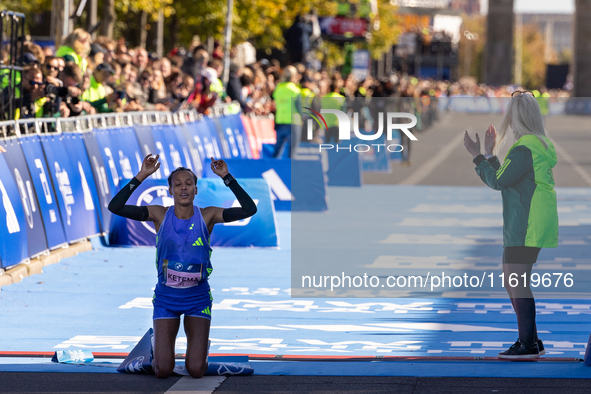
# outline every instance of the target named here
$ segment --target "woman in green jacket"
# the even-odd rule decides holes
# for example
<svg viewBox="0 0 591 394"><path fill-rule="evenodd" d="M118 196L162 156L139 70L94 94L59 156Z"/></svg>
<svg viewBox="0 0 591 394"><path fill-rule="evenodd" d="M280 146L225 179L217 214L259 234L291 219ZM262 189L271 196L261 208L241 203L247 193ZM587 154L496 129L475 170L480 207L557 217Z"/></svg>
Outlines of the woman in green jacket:
<svg viewBox="0 0 591 394"><path fill-rule="evenodd" d="M535 98L526 91L518 91L513 94L498 135L492 124L485 133L484 155L480 153L480 141L477 133L475 142L465 131L464 144L468 152L472 154L477 173L486 185L501 192L503 204L503 282L517 316L519 339L507 350L499 353L499 358L536 358L545 353L542 342L537 336L535 303L529 282L533 265L536 261L541 248L552 248L558 245L558 224L557 203L552 169L557 161L555 148L552 143L545 135L540 108ZM508 128L511 128L516 142L510 149L502 165L496 156L506 139ZM526 284L524 280L524 273L527 278Z"/></svg>

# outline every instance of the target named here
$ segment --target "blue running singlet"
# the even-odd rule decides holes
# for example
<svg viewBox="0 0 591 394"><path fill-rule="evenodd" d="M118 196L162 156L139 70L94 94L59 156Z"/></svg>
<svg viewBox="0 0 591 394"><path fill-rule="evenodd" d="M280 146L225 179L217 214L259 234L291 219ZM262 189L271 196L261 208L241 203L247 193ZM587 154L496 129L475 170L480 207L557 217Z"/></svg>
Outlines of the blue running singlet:
<svg viewBox="0 0 591 394"><path fill-rule="evenodd" d="M209 233L198 206L194 206L194 214L189 220L178 219L174 212L174 206L168 209L158 232L156 242L156 263L158 274L158 282L155 289L154 302L154 319L165 318L178 318L182 314L210 318L212 301L209 284L207 280L212 271L212 266L210 261L211 251Z"/></svg>

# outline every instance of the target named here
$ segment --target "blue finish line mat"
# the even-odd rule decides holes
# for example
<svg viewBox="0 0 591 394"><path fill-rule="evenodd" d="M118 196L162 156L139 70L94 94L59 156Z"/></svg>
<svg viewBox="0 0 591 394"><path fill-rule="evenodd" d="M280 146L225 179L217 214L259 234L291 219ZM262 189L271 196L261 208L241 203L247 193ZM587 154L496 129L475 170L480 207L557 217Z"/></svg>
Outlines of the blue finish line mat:
<svg viewBox="0 0 591 394"><path fill-rule="evenodd" d="M277 212L280 248L216 248L211 256L214 269L210 282L214 299L210 337L212 355L289 356L321 356L494 357L517 339L517 323L508 298L495 298L485 292L459 295L453 298L291 298L290 264L291 260L291 213ZM0 352L54 352L58 350L88 350L98 353L128 354L152 324L152 296L156 278L153 248L105 248L94 242L96 249L45 267L44 273L0 289ZM457 206L498 207L477 216L490 218L492 227L482 230L500 234L500 196L485 188L447 187L364 186L351 192L352 188L329 188L329 213L310 213L311 226L322 222L324 215L341 214L346 208L342 196L347 194L380 204L400 206L389 233L427 234L429 227L438 226L437 232L453 232L453 238L478 234ZM591 377L591 368L580 363L554 362L515 363L479 361L346 361L260 361L250 359L256 374L347 375L380 373L399 376L504 376ZM563 246L553 250L543 250L536 267L552 266L576 271L578 280L591 282L589 248L591 241L591 188L558 189L561 242ZM575 359L583 357L591 329L591 301L584 298L546 298L534 291L536 298L538 331L546 349L545 358ZM0 358L1 370L25 370L25 365L41 365L51 370L77 367L50 363L49 359ZM424 255L442 256L440 245L424 241L419 246ZM176 344L176 353L185 353L186 338L181 328ZM436 210L442 222L425 222L422 212ZM490 257L496 259L495 272L499 272L502 249L499 245ZM456 251L448 247L450 264L457 260ZM82 366L102 372L110 368ZM378 242L385 237L369 234Z"/></svg>

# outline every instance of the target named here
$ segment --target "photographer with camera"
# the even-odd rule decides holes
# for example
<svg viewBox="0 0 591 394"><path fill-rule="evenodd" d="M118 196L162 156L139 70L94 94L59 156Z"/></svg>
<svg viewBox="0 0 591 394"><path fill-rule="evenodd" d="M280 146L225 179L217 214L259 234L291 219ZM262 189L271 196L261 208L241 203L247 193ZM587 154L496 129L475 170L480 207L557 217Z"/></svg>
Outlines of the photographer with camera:
<svg viewBox="0 0 591 394"><path fill-rule="evenodd" d="M125 96L125 92L117 91L109 95L106 94L105 85L110 76L114 74L115 72L109 63L101 63L94 70L90 79L90 87L82 94L82 100L88 102L91 106L95 108L98 113L112 112L118 109L122 108Z"/></svg>

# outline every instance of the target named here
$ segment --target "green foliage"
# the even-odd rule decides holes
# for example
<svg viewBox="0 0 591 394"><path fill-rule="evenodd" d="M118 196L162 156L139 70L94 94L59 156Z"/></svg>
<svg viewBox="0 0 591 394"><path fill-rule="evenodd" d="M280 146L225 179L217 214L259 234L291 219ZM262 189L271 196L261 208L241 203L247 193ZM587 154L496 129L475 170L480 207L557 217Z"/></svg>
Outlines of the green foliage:
<svg viewBox="0 0 591 394"><path fill-rule="evenodd" d="M397 7L393 5L389 0L378 0L378 15L373 17L371 22L372 28L371 38L368 40L368 45L372 58L376 59L380 59L384 53L390 50L393 45L395 45L401 32L399 21L396 15L396 11Z"/></svg>
<svg viewBox="0 0 591 394"><path fill-rule="evenodd" d="M539 59L544 57L545 49L544 39L536 24L523 25L523 44L522 65L523 69L522 74L522 82L523 86L529 89L536 89L545 84L546 63L542 60Z"/></svg>
<svg viewBox="0 0 591 394"><path fill-rule="evenodd" d="M486 16L468 16L463 14L463 23L461 27L461 35L459 45L459 60L458 64L459 70L459 74L463 77L475 77L477 81L482 81L482 62L484 50L486 42ZM467 38L465 32L468 32L468 36L472 37L472 41ZM468 69L466 74L466 65Z"/></svg>

